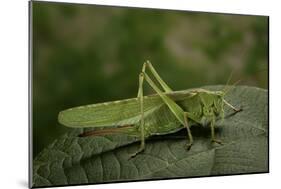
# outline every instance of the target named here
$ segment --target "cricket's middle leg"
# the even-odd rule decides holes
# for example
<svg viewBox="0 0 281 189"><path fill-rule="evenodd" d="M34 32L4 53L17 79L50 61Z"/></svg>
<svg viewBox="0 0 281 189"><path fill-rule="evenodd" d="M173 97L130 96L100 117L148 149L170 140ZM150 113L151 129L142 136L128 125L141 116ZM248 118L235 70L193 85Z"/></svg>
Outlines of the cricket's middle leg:
<svg viewBox="0 0 281 189"><path fill-rule="evenodd" d="M215 138L215 121L214 118L211 122L210 128L211 126L211 142L218 143L218 144L222 144L222 141Z"/></svg>
<svg viewBox="0 0 281 189"><path fill-rule="evenodd" d="M187 150L191 150L190 149L193 144L193 139L190 128L188 124L188 113L186 112L183 114L185 115L184 118L185 123L184 126L186 127L188 134L189 139L189 143L187 143Z"/></svg>

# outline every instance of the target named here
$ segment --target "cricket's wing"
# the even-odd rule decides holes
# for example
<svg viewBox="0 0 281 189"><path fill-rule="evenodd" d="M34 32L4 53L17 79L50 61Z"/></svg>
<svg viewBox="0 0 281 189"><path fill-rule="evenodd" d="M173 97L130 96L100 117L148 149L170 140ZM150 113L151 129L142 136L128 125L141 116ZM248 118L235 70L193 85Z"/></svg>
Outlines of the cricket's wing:
<svg viewBox="0 0 281 189"><path fill-rule="evenodd" d="M89 127L97 127L118 126L131 125L135 124L139 122L141 117L140 112L140 106L138 98L131 98L131 99L102 103L95 104L77 107L68 109L60 112L58 118L59 122L64 125L70 127L80 128ZM164 103L161 98L157 95L144 96L144 114L146 115L151 113ZM172 92L174 93L167 94L174 100L180 100L185 98L189 95L182 93Z"/></svg>
<svg viewBox="0 0 281 189"><path fill-rule="evenodd" d="M129 125L137 123L140 119L140 107L139 102L137 98L128 99L117 101L101 103L71 108L63 111L59 113L58 119L60 123L66 126L71 127L83 128L84 127L97 127L116 126ZM163 104L160 98L146 98L144 104L144 112L147 112L156 107Z"/></svg>

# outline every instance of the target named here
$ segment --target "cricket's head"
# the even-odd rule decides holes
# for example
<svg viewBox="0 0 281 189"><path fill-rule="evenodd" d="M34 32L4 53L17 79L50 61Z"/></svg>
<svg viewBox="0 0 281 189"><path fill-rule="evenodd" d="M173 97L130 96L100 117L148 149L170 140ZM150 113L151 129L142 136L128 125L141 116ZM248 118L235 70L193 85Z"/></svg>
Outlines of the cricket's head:
<svg viewBox="0 0 281 189"><path fill-rule="evenodd" d="M220 91L214 91L213 94L212 100L213 112L216 114L214 115L220 116L223 120L224 116L224 99L227 94L232 90L233 90L236 85L241 81L239 80L232 85L227 85Z"/></svg>
<svg viewBox="0 0 281 189"><path fill-rule="evenodd" d="M203 105L203 115L210 121L215 116L225 117L224 116L224 102L223 102L225 94L224 91L207 91L199 93L200 97L200 98Z"/></svg>

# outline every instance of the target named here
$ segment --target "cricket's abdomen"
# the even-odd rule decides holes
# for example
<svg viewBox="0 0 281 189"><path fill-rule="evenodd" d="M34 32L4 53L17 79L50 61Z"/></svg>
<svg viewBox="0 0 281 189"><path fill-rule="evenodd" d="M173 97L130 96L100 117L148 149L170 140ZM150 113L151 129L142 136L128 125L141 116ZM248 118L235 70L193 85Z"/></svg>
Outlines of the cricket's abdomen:
<svg viewBox="0 0 281 189"><path fill-rule="evenodd" d="M161 135L168 134L176 132L184 127L168 107L167 105L163 104L162 104L152 112L149 112L151 113L145 115L144 119L145 125L145 134L146 136L157 135ZM201 123L202 113L202 107L200 102L200 98L196 95L193 97L182 100L176 101L176 102L184 111L189 113L190 117L188 117L188 122L190 127L196 123ZM136 127L139 128L139 125Z"/></svg>
<svg viewBox="0 0 281 189"><path fill-rule="evenodd" d="M147 137L153 135L162 135L171 133L175 132L179 130L184 127L180 123L175 116L164 103L163 105L159 106L154 112L150 114L146 114L144 118L145 132L145 136ZM140 126L138 124L137 126L138 130Z"/></svg>

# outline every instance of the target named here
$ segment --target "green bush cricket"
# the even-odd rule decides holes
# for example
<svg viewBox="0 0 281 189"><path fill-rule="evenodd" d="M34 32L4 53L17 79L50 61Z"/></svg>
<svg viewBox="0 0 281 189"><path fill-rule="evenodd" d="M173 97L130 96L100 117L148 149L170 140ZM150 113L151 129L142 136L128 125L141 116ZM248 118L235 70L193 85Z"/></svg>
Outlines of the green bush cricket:
<svg viewBox="0 0 281 189"><path fill-rule="evenodd" d="M242 111L236 108L224 99L225 95L230 89L226 87L220 91L211 91L203 89L197 89L178 91L173 91L162 79L158 74L150 62L147 61L143 64L142 71L139 76L139 86L137 98L128 99L82 106L71 108L60 112L58 118L59 122L66 126L76 128L96 128L96 130L82 133L80 136L97 136L118 133L123 133L134 136L139 137L141 142L140 147L132 156L133 157L145 149L145 139L153 135L163 135L176 132L184 127L186 128L188 137L187 150L190 149L193 143L193 139L190 126L196 124L206 125L208 122L211 129L211 141L217 143L221 144L220 140L216 139L215 134L215 122L216 118L224 119L224 105L228 106L236 112ZM147 96L143 96L143 85L144 79L156 92L156 94ZM152 75L160 85L164 91L159 88L147 73L146 69L148 69Z"/></svg>

